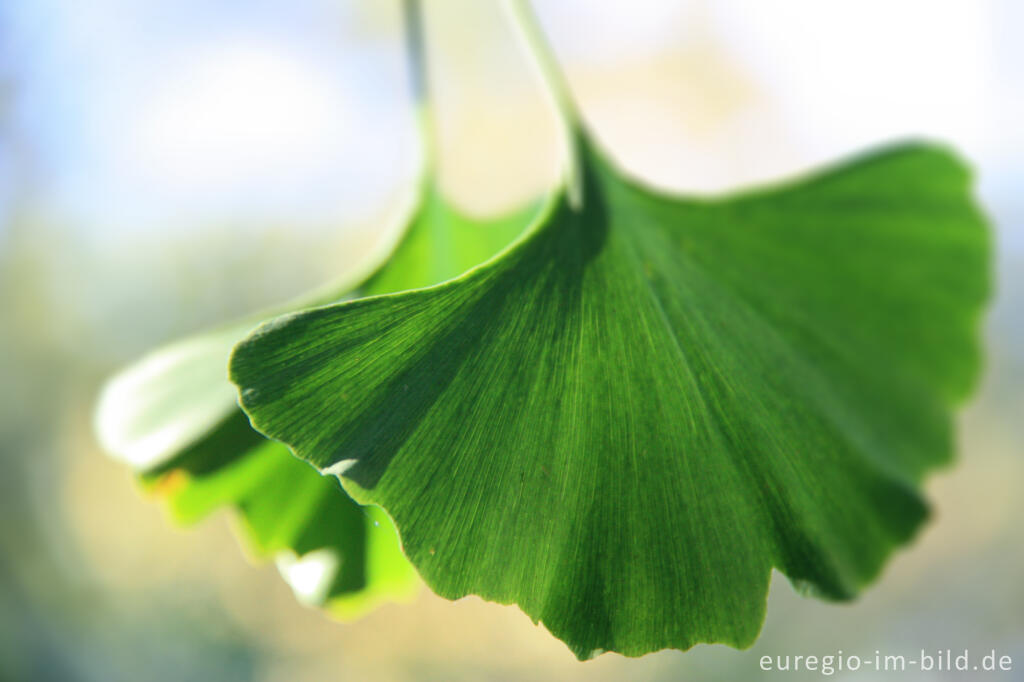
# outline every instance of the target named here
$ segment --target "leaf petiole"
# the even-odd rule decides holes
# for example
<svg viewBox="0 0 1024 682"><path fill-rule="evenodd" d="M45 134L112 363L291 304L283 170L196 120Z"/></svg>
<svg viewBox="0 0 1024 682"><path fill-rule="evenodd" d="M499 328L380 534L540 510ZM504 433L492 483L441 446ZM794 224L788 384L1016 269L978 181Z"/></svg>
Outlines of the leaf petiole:
<svg viewBox="0 0 1024 682"><path fill-rule="evenodd" d="M558 115L566 157L565 178L570 205L577 209L582 206L583 196L580 139L581 119L566 78L528 0L507 0L505 5L523 43L525 51L530 55Z"/></svg>

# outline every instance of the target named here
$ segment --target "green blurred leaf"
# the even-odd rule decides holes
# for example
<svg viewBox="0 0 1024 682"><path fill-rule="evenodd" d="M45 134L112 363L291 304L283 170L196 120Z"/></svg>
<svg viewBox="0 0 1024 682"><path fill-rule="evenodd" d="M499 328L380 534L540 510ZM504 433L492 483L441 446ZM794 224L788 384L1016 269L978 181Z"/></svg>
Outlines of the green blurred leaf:
<svg viewBox="0 0 1024 682"><path fill-rule="evenodd" d="M910 538L928 513L916 489L923 472L951 459L950 408L967 394L979 370L977 327L989 286L987 226L969 196L969 174L952 153L917 143L885 150L794 184L707 201L665 196L626 179L581 140L582 206L559 194L527 234L499 256L446 284L406 293L356 300L284 316L265 324L235 349L230 369L253 425L325 472L337 474L356 500L385 507L399 528L406 553L435 592L451 599L471 594L520 607L583 657L608 649L629 655L709 641L748 647L761 629L771 568L826 598L848 599L875 577L892 549Z"/></svg>
<svg viewBox="0 0 1024 682"><path fill-rule="evenodd" d="M253 431L237 404L237 392L227 379L226 366L231 347L261 320L274 314L343 298L362 280L361 291L370 294L437 283L467 270L512 241L536 211L535 205L497 219L475 220L450 207L434 189L428 189L389 261L369 277L363 272L269 314L265 313L158 349L112 379L104 389L97 412L97 430L106 449L139 470L147 487L165 497L173 518L182 523L194 523L220 507L231 505L237 510L245 546L258 557L277 556L280 569L302 601L325 604L339 618L353 618L384 600L409 598L419 585L415 572L402 555L392 522L381 510L355 504L332 477L324 477L276 443Z"/></svg>

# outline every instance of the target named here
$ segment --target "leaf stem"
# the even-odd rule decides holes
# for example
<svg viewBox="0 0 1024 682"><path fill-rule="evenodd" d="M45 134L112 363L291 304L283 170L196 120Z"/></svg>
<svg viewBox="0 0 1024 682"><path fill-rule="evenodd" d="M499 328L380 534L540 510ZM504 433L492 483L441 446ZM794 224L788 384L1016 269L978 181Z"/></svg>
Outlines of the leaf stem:
<svg viewBox="0 0 1024 682"><path fill-rule="evenodd" d="M558 114L566 156L565 176L570 203L578 209L582 204L583 192L581 171L580 126L581 120L567 80L557 61L556 57L528 0L507 0L506 6L527 51L531 56L545 86L545 90L551 99Z"/></svg>
<svg viewBox="0 0 1024 682"><path fill-rule="evenodd" d="M308 293L291 300L288 304L289 308L305 308L333 303L348 297L356 288L364 285L394 253L406 235L411 221L428 201L434 196L437 161L437 135L434 112L430 95L426 40L422 11L422 0L401 0L402 23L409 82L412 95L420 148L420 161L417 181L402 207L395 213L399 222L395 228L385 230L385 238L379 240L370 253L355 267Z"/></svg>
<svg viewBox="0 0 1024 682"><path fill-rule="evenodd" d="M436 167L437 159L437 134L435 117L430 99L429 68L426 51L425 32L422 11L421 0L402 0L403 24L409 75L421 148L421 182L428 183Z"/></svg>

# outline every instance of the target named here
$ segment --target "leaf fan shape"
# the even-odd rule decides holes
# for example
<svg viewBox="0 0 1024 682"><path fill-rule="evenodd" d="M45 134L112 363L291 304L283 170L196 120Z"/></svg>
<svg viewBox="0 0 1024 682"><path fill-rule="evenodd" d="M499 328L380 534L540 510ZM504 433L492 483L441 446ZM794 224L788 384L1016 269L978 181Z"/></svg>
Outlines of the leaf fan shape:
<svg viewBox="0 0 1024 682"><path fill-rule="evenodd" d="M701 641L748 647L761 628L771 568L828 599L849 599L877 575L890 552L913 535L928 513L916 487L924 473L952 457L950 409L969 392L979 369L978 322L989 289L987 225L970 197L970 173L949 150L920 142L887 148L789 184L707 200L661 194L623 176L579 133L580 205L559 191L522 239L482 266L438 286L307 310L269 321L234 349L230 371L252 425L324 471L337 474L356 501L383 506L399 528L405 553L431 588L448 599L470 594L520 607L583 658L608 650L633 656L668 647L684 650Z"/></svg>
<svg viewBox="0 0 1024 682"><path fill-rule="evenodd" d="M140 472L145 487L164 498L172 517L181 524L195 523L224 505L237 510L237 528L248 550L259 557L273 556L299 598L308 603L324 604L336 618L355 619L385 600L405 600L416 592L420 580L401 552L393 524L381 509L356 505L332 477L325 477L277 443L253 431L237 403L237 392L227 378L227 362L232 346L263 319L288 310L299 309L351 296L354 291L374 293L424 286L455 276L493 255L520 234L538 207L531 204L504 216L483 220L465 215L443 199L431 179L427 181L418 206L397 246L384 244L390 258L368 274L358 272L273 312L253 317L160 348L115 376L104 389L97 411L97 431L105 448Z"/></svg>

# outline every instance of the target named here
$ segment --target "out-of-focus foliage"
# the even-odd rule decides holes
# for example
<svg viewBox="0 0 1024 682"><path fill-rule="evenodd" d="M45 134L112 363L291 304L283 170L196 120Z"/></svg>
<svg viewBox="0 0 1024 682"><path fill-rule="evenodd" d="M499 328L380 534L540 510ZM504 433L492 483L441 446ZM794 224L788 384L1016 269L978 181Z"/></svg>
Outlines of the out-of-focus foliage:
<svg viewBox="0 0 1024 682"><path fill-rule="evenodd" d="M257 556L277 556L282 573L302 601L325 605L337 618L354 619L386 600L408 601L418 585L415 572L402 555L394 529L386 514L356 505L334 480L294 458L282 444L268 442L251 428L236 404L235 389L225 378L229 349L263 318L345 298L357 287L365 296L431 285L457 275L492 255L519 234L535 211L533 206L490 220L471 219L447 205L430 180L396 250L382 267L371 262L369 280L360 283L360 274L342 276L339 282L312 293L283 308L180 341L153 352L112 379L105 388L97 412L97 429L106 449L142 473L151 491L166 496L175 519L192 524L223 505L233 506L239 514L246 546Z"/></svg>

